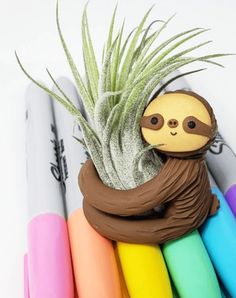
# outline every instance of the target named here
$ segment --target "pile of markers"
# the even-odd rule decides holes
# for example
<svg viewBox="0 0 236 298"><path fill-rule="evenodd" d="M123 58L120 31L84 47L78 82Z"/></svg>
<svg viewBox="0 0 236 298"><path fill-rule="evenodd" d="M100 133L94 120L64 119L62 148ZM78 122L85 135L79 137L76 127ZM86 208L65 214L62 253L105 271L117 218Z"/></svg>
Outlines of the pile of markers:
<svg viewBox="0 0 236 298"><path fill-rule="evenodd" d="M195 231L176 241L174 245L163 246L162 251L170 277L156 276L146 276L141 267L142 260L130 258L130 263L121 269L114 243L98 234L87 222L82 211L82 199L77 180L78 174L81 166L89 157L84 148L77 140L82 138L80 129L70 114L58 103L38 87L32 84L26 91L26 144L29 218L28 225L28 251L24 258L25 288L25 298L158 298L212 298L229 297L236 298L236 156L219 134L215 142L208 152L206 158L212 190L220 202L220 208L216 215L209 217L199 231ZM83 112L83 107L75 88L71 82L65 78L61 78L58 82L62 89L73 102L75 106ZM148 284L147 280L153 278L159 279L160 289L160 294L150 297L147 290ZM162 286L162 278L170 278L174 294L168 295ZM171 90L187 88L186 82L180 79L179 86L172 85Z"/></svg>

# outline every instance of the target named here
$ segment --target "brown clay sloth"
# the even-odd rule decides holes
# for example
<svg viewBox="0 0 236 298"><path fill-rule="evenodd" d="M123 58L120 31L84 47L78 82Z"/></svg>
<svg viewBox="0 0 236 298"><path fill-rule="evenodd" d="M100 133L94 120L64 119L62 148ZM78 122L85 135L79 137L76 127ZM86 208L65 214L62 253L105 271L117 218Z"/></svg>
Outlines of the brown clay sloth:
<svg viewBox="0 0 236 298"><path fill-rule="evenodd" d="M165 162L160 171L155 177L134 189L124 190L117 190L104 185L100 179L92 161L88 160L81 169L79 176L79 185L84 196L83 207L85 215L89 223L102 235L112 240L133 243L164 243L170 240L175 239L197 228L204 222L208 215L213 215L219 207L219 202L211 193L204 156L216 136L217 126L212 109L206 100L194 93L181 90L167 93L152 100L147 107L141 120L141 130L143 138L147 143L153 145L164 144L156 148L165 158ZM162 214L154 212L154 208L163 206Z"/></svg>

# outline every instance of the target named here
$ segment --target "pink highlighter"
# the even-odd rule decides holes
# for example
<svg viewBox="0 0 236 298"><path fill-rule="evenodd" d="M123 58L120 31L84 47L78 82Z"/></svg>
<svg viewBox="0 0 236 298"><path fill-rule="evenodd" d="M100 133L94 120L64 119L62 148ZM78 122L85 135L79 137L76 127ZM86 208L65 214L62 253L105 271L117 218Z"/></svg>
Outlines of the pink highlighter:
<svg viewBox="0 0 236 298"><path fill-rule="evenodd" d="M74 298L73 274L72 269L65 210L60 180L61 179L58 164L57 152L58 145L51 100L49 96L37 86L31 84L26 91L26 143L27 165L28 197L29 214L28 233L28 253L25 257L25 298Z"/></svg>

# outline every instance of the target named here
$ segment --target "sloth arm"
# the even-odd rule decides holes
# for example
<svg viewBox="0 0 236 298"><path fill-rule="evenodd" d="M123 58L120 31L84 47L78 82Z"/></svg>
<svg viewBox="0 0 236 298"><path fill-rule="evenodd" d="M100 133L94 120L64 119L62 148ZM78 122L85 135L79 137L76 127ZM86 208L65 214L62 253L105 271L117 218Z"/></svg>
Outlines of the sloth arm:
<svg viewBox="0 0 236 298"><path fill-rule="evenodd" d="M187 188L193 183L199 173L199 168L201 168L202 159L181 159L169 157L159 172L154 178L135 188L127 190L119 190L111 188L105 185L99 177L92 160L88 160L82 167L79 174L78 180L80 188L85 200L92 206L107 213L123 216L137 215L145 212L155 207L174 200Z"/></svg>
<svg viewBox="0 0 236 298"><path fill-rule="evenodd" d="M209 212L199 214L198 212L193 213L191 217L183 216L178 217L178 206L176 210L176 214L166 218L160 218L141 220L128 220L124 217L120 217L102 212L90 205L84 200L83 205L84 212L87 219L91 226L99 233L107 238L115 241L119 241L131 243L152 244L161 244L182 236L187 233L196 229L203 223Z"/></svg>
<svg viewBox="0 0 236 298"><path fill-rule="evenodd" d="M139 220L129 219L131 218L117 216L103 212L95 208L85 200L83 202L83 207L85 215L88 221L99 233L108 238L116 241L120 241L132 243L156 243L160 244L177 238L199 227L204 221L209 214L212 203L212 198L206 171L204 167L200 167L199 175L195 180L175 201L171 203L169 214L164 218L159 218Z"/></svg>

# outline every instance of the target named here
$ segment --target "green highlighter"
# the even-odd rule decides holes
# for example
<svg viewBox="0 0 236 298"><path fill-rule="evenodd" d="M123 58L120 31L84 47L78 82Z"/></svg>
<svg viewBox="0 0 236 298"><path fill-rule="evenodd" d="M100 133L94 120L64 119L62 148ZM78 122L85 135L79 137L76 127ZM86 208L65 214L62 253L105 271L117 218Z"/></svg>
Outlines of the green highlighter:
<svg viewBox="0 0 236 298"><path fill-rule="evenodd" d="M197 230L196 230L176 240L170 241L163 245L163 254L168 267L169 272L178 293L181 298L222 298L221 292L213 266L199 234Z"/></svg>

